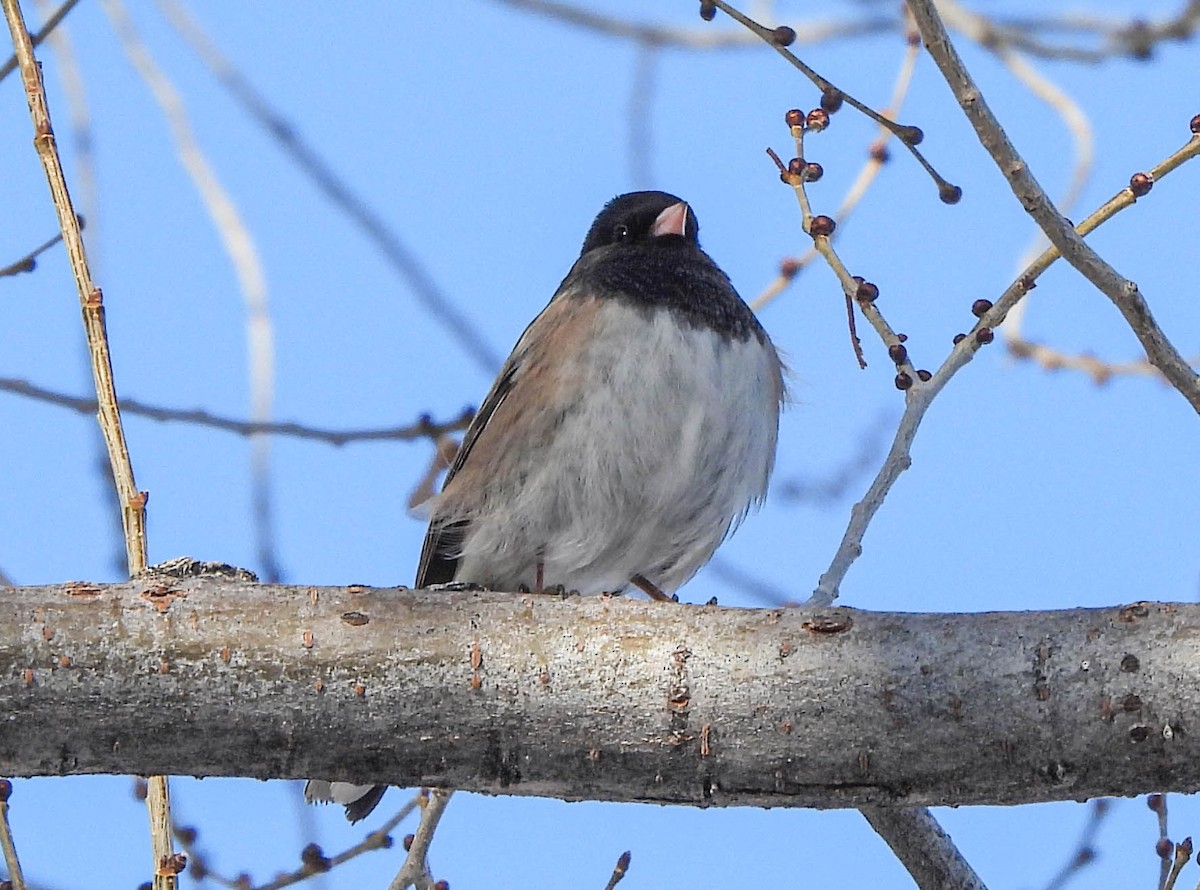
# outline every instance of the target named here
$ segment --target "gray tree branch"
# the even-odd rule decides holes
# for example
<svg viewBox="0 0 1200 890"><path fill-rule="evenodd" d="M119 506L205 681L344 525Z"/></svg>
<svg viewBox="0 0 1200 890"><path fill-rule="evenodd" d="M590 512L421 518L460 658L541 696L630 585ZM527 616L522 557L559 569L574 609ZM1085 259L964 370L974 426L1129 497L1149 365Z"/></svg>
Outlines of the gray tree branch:
<svg viewBox="0 0 1200 890"><path fill-rule="evenodd" d="M962 615L868 613L842 608L754 610L652 603L616 598L261 585L229 580L154 578L111 585L77 584L0 590L0 774L158 773L282 778L313 777L579 799L713 805L848 807L1002 804L1200 788L1200 733L1193 735L1200 678L1200 606L1150 603L1102 609Z"/></svg>

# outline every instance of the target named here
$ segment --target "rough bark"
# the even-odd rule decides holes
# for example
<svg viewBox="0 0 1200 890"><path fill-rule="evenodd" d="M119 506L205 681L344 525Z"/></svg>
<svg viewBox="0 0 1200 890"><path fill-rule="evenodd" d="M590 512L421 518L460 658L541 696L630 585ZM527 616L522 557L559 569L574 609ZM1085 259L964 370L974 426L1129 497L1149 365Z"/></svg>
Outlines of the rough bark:
<svg viewBox="0 0 1200 890"><path fill-rule="evenodd" d="M846 807L1029 802L1200 788L1200 733L1194 736L1200 673L1200 605L1152 604L1055 612L934 615L871 613L842 608L753 610L544 595L259 585L242 581L167 580L0 589L0 776L118 773L337 778L575 799L634 800L681 804Z"/></svg>

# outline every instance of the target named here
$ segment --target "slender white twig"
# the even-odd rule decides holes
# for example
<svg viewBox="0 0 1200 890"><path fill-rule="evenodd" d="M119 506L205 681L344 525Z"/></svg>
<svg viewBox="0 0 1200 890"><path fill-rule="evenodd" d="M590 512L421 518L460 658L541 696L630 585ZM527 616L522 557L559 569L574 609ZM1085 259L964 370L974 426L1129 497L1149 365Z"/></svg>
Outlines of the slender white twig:
<svg viewBox="0 0 1200 890"><path fill-rule="evenodd" d="M120 0L103 0L103 5L132 64L148 86L168 124L181 162L191 179L210 216L234 268L244 304L252 421L262 423L270 421L274 396L275 351L266 280L256 244L231 195L220 180L195 137L182 96L152 56ZM270 437L251 436L251 471L257 548L265 580L277 580L278 576L270 509Z"/></svg>

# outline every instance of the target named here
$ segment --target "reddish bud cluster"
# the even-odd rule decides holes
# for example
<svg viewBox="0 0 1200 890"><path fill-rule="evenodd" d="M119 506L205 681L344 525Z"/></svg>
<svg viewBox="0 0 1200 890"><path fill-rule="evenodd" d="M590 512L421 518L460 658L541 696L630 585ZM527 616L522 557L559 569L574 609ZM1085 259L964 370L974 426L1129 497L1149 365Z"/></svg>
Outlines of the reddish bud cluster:
<svg viewBox="0 0 1200 890"><path fill-rule="evenodd" d="M923 382L928 382L932 377L932 373L925 369L919 369L917 372L918 378Z"/></svg>
<svg viewBox="0 0 1200 890"><path fill-rule="evenodd" d="M790 127L803 127L805 116L804 112L796 108L788 110L785 114L785 123Z"/></svg>
<svg viewBox="0 0 1200 890"><path fill-rule="evenodd" d="M823 167L819 164L815 162L808 162L801 174L803 179L807 182L815 182L820 180L823 176Z"/></svg>
<svg viewBox="0 0 1200 890"><path fill-rule="evenodd" d="M906 361L908 357L907 349L903 344L898 343L888 346L888 352L889 358L898 365Z"/></svg>
<svg viewBox="0 0 1200 890"><path fill-rule="evenodd" d="M986 314L994 306L990 300L980 298L974 301L971 308L972 314L979 318Z"/></svg>
<svg viewBox="0 0 1200 890"><path fill-rule="evenodd" d="M990 344L994 339L994 333L991 328L985 327L981 327L976 332L975 336L976 342L982 345Z"/></svg>
<svg viewBox="0 0 1200 890"><path fill-rule="evenodd" d="M782 47L790 46L796 40L796 33L794 29L785 25L781 25L774 29L772 39L775 44Z"/></svg>
<svg viewBox="0 0 1200 890"><path fill-rule="evenodd" d="M902 391L906 391L912 387L913 381L910 375L904 372L900 372L896 376L894 381L896 388Z"/></svg>

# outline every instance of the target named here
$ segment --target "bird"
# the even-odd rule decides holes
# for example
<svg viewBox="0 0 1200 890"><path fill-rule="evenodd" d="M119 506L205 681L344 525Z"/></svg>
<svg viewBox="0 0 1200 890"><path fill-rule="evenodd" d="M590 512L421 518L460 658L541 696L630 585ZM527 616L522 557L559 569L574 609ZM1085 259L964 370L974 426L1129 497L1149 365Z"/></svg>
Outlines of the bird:
<svg viewBox="0 0 1200 890"><path fill-rule="evenodd" d="M619 194L605 205L587 232L580 255L545 308L525 329L471 422L439 493L429 505L431 516L416 575L416 588L464 583L492 590L542 592L550 588L590 594L618 594L634 586L656 600L667 600L707 562L724 539L766 495L775 457L780 415L786 400L785 365L764 328L717 264L699 247L697 218L687 201L658 190ZM366 817L387 786L309 781L307 799L343 803L350 822Z"/></svg>

